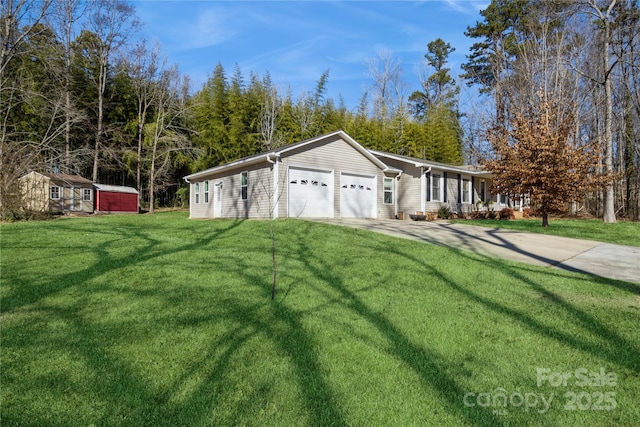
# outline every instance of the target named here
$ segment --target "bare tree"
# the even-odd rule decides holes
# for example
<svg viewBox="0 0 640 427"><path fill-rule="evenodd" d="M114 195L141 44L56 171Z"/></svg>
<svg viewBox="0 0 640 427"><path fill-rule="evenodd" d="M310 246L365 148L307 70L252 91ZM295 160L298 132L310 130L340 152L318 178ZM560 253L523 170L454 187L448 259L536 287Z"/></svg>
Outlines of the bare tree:
<svg viewBox="0 0 640 427"><path fill-rule="evenodd" d="M154 83L153 108L155 112L155 118L152 123L147 124L145 134L147 142L150 146L149 160L149 212L154 214L155 206L155 193L158 183L169 171L177 156L185 155L189 156L194 152L182 126L187 110L181 95L185 92L182 89L177 65L159 72L159 78ZM182 83L187 83L184 79Z"/></svg>
<svg viewBox="0 0 640 427"><path fill-rule="evenodd" d="M282 100L279 95L277 90L273 85L267 89L261 110L260 117L260 133L263 146L267 150L271 150L278 147L282 144L282 139L278 133L278 124L283 106Z"/></svg>
<svg viewBox="0 0 640 427"><path fill-rule="evenodd" d="M79 112L73 104L71 97L71 91L72 71L71 67L72 59L72 43L76 34L76 26L86 11L87 4L80 0L60 0L55 3L56 7L53 15L58 38L62 42L63 48L63 69L61 70L64 102L65 122L65 130L64 134L65 146L65 152L64 165L66 173L71 173L72 169L71 160L71 132L73 124L79 116Z"/></svg>
<svg viewBox="0 0 640 427"><path fill-rule="evenodd" d="M32 54L28 40L47 30L42 24L49 11L52 1L22 0L1 0L0 5L0 219L5 219L8 212L20 210L21 200L18 178L37 166L46 155L49 159L56 157L53 142L59 135L58 121L60 106L56 99L43 97L29 88L25 83L29 77L19 65L20 58ZM19 126L14 120L13 112L27 105L40 105L44 106L36 112L41 114L41 132Z"/></svg>
<svg viewBox="0 0 640 427"><path fill-rule="evenodd" d="M311 130L318 126L315 122L315 115L314 100L312 96L309 92L303 92L297 99L294 110L294 116L300 129L300 139L303 140L311 136Z"/></svg>
<svg viewBox="0 0 640 427"><path fill-rule="evenodd" d="M601 53L602 73L598 79L598 83L603 87L605 107L604 126L604 164L605 172L610 175L614 174L613 159L613 106L612 83L612 71L616 64L611 59L612 19L613 10L616 4L617 0L608 0L607 4L603 4L595 0L585 0L587 13L596 18L597 26L599 32L601 45ZM614 186L613 182L609 182L605 187L604 215L603 219L605 223L615 223L616 219Z"/></svg>
<svg viewBox="0 0 640 427"><path fill-rule="evenodd" d="M263 145L266 150L272 150L278 147L282 144L282 140L278 134L278 123L282 108L282 101L275 87L269 86L265 95L264 103L260 115L260 132ZM274 210L277 205L277 200L279 197L278 182L269 178L266 182L262 182L263 189L267 195L268 200L267 207L271 245L272 265L272 276L271 299L275 299L275 294L277 279L277 267L276 242L274 228ZM272 169L277 166L278 159L268 161L272 161Z"/></svg>
<svg viewBox="0 0 640 427"><path fill-rule="evenodd" d="M405 81L403 79L403 71L399 59L398 60L390 49L383 48L378 51L376 56L369 57L365 64L367 72L367 76L372 79L372 92L374 113L379 120L386 121L399 104L403 102Z"/></svg>
<svg viewBox="0 0 640 427"><path fill-rule="evenodd" d="M154 90L154 83L159 65L160 45L155 45L152 50L148 49L146 41L143 40L136 45L130 55L130 60L128 64L129 71L134 87L136 95L137 113L137 143L136 166L136 183L139 193L139 197L142 197L142 177L144 136L144 132L148 114L151 107L154 102L154 97L159 94L159 90Z"/></svg>
<svg viewBox="0 0 640 427"><path fill-rule="evenodd" d="M88 27L96 36L94 50L97 54L98 70L95 82L97 90L97 124L94 147L92 177L93 181L97 181L100 155L103 143L104 129L104 117L105 97L110 68L114 54L115 56L138 28L140 24L136 18L134 8L125 1L121 0L97 0L92 3L93 7L88 23Z"/></svg>

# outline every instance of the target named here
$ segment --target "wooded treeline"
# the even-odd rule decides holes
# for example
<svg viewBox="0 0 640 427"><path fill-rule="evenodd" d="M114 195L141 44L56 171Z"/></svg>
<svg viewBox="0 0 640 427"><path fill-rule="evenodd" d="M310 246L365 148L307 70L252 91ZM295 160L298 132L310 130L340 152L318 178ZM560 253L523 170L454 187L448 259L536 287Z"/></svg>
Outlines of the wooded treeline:
<svg viewBox="0 0 640 427"><path fill-rule="evenodd" d="M608 189L585 195L583 208L611 220L620 215L637 219L640 211L640 27L639 6L632 0L557 2L534 0L494 0L466 35L477 41L469 53L462 78L483 94L483 101L460 113L459 86L447 64L454 48L440 38L426 44L420 89L409 91L399 62L390 51L381 50L362 65L372 84L356 108L348 108L341 99L327 98L330 69L319 75L313 91L297 94L273 84L270 75L243 74L238 66L228 71L219 63L201 88L191 88L188 77L164 59L160 47L135 38L139 23L131 3L120 0L3 0L0 21L0 201L3 213L20 208L17 179L30 170L55 171L78 174L106 184L132 185L140 191L142 207L167 206L187 199L181 177L196 170L221 164L268 149L342 129L366 147L450 164L496 159L486 131L500 126L507 131L513 118L542 98L570 109L575 121L575 139L599 151L597 169L617 174Z"/></svg>
<svg viewBox="0 0 640 427"><path fill-rule="evenodd" d="M602 217L605 222L615 222L617 215L638 219L640 210L640 16L638 3L634 0L592 0L562 1L495 0L481 13L483 20L467 30L466 35L477 40L470 50L464 76L468 83L477 85L494 101L490 122L476 121L477 134L490 134L492 142L505 143L512 146L514 153L521 141L513 137L514 127L533 129L543 125L550 139L537 142L535 157L540 159L553 154L551 147L562 148L551 140L565 133L562 129L569 116L574 124L574 132L565 135L564 144L584 153L596 152L598 160L589 173L605 176L605 185L594 191L587 191L581 199L583 209ZM474 145L490 165L495 158L495 145L483 146L484 138ZM557 186L566 189L576 184L569 181L572 173L558 175ZM529 175L540 174L540 170L529 163ZM552 106L551 110L539 109L540 105ZM496 138L496 130L505 136ZM566 164L558 164L559 169L565 169ZM555 189L557 194L564 193L563 189ZM530 123L521 123L525 116ZM510 167L504 161L502 169Z"/></svg>

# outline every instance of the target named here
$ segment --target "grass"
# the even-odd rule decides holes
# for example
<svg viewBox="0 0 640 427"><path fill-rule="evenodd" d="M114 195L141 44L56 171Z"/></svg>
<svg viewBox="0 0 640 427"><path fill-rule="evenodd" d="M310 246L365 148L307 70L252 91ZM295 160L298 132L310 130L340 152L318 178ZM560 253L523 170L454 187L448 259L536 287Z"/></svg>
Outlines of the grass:
<svg viewBox="0 0 640 427"><path fill-rule="evenodd" d="M275 221L279 260L279 279L275 302L270 300L271 268L268 223L259 221L189 221L183 212L151 215L68 218L52 221L1 225L1 422L3 426L138 425L142 426L269 425L295 426L364 425L636 425L640 415L640 337L637 329L640 311L640 285L486 258L478 255L357 230L295 220ZM615 384L579 386L574 371L582 368L594 373L602 370L616 374ZM573 373L566 385L537 384L537 368ZM582 409L564 409L571 399L574 392ZM531 404L538 399L536 408L518 404L525 398ZM541 396L553 399L545 412ZM511 399L500 406L502 394Z"/></svg>
<svg viewBox="0 0 640 427"><path fill-rule="evenodd" d="M529 218L529 219L507 220L472 219L451 221L465 224L496 228L504 228L529 232L598 241L608 243L632 246L640 246L640 222L622 221L612 224L606 224L600 219L550 219L550 226L546 228L541 227L541 218Z"/></svg>

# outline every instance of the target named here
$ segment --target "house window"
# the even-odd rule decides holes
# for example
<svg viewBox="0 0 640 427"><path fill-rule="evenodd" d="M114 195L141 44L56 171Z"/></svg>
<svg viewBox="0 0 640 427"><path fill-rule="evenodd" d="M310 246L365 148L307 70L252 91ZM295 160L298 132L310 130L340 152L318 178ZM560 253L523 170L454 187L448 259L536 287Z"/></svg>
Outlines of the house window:
<svg viewBox="0 0 640 427"><path fill-rule="evenodd" d="M383 196L384 204L393 204L393 195L394 185L393 178L386 178L385 176L384 180L383 191Z"/></svg>
<svg viewBox="0 0 640 427"><path fill-rule="evenodd" d="M84 189L83 192L83 200L86 201L91 201L92 190L90 189Z"/></svg>
<svg viewBox="0 0 640 427"><path fill-rule="evenodd" d="M470 199L471 191L471 183L469 179L463 179L462 182L462 197L461 199L462 203L470 203L471 197Z"/></svg>
<svg viewBox="0 0 640 427"><path fill-rule="evenodd" d="M204 181L204 203L209 203L209 181L207 180L208 181Z"/></svg>
<svg viewBox="0 0 640 427"><path fill-rule="evenodd" d="M247 200L248 198L248 171L247 173L246 171L241 173L241 196L242 200Z"/></svg>
<svg viewBox="0 0 640 427"><path fill-rule="evenodd" d="M435 174L432 175L431 186L431 200L434 201L442 201L442 184L441 179L442 179L441 175Z"/></svg>
<svg viewBox="0 0 640 427"><path fill-rule="evenodd" d="M480 199L482 202L486 202L486 183L483 179L481 182L480 180L480 188L479 195Z"/></svg>
<svg viewBox="0 0 640 427"><path fill-rule="evenodd" d="M50 198L55 200L59 200L60 198L60 187L56 186L51 186L50 189Z"/></svg>
<svg viewBox="0 0 640 427"><path fill-rule="evenodd" d="M200 188L199 183L195 183L195 192L194 190L195 196L195 203L198 204L199 202L199 196Z"/></svg>

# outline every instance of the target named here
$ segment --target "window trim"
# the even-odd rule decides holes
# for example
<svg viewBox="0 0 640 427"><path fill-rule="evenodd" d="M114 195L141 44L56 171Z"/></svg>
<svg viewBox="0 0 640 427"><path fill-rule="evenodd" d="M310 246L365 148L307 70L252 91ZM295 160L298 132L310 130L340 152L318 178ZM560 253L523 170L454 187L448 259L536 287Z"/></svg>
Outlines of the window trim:
<svg viewBox="0 0 640 427"><path fill-rule="evenodd" d="M61 198L61 187L56 185L52 185L49 189L50 189L50 199L53 200L60 200ZM53 192L54 194L54 189L57 195L56 196L55 198L53 194Z"/></svg>
<svg viewBox="0 0 640 427"><path fill-rule="evenodd" d="M249 179L249 175L248 171L243 171L242 173L241 171L240 187L241 199L246 201L248 198L249 193L248 192Z"/></svg>
<svg viewBox="0 0 640 427"><path fill-rule="evenodd" d="M431 196L431 201L436 202L443 202L443 175L441 174L431 173L431 184L429 189ZM439 193L436 198L436 196L434 193L434 185L437 180Z"/></svg>
<svg viewBox="0 0 640 427"><path fill-rule="evenodd" d="M84 188L83 191L83 195L82 200L85 201L92 201L92 190L88 188ZM88 194L88 198L87 196Z"/></svg>
<svg viewBox="0 0 640 427"><path fill-rule="evenodd" d="M394 203L394 198L395 182L394 178L388 177L383 177L383 204L386 205L393 205ZM389 190L388 191L385 184L391 181L391 185ZM387 202L387 195L390 195L390 202Z"/></svg>
<svg viewBox="0 0 640 427"><path fill-rule="evenodd" d="M472 186L472 182L470 177L462 177L461 180L461 203L466 204L471 204L472 196L471 198ZM466 184L467 188L465 190L465 186Z"/></svg>
<svg viewBox="0 0 640 427"><path fill-rule="evenodd" d="M195 204L199 204L199 199L200 187L199 182L195 182L197 183L194 183L194 200Z"/></svg>
<svg viewBox="0 0 640 427"><path fill-rule="evenodd" d="M205 180L204 183L204 203L207 204L209 203L209 180Z"/></svg>

